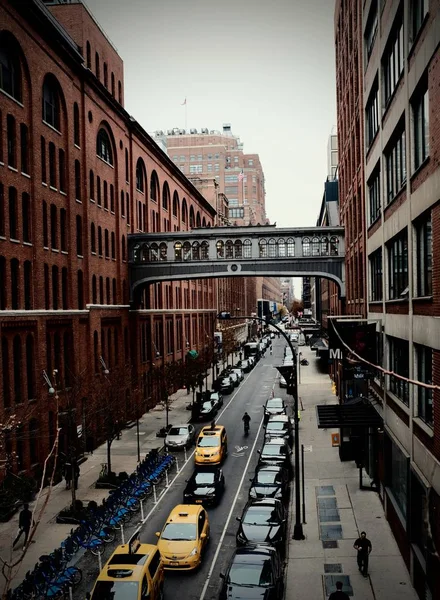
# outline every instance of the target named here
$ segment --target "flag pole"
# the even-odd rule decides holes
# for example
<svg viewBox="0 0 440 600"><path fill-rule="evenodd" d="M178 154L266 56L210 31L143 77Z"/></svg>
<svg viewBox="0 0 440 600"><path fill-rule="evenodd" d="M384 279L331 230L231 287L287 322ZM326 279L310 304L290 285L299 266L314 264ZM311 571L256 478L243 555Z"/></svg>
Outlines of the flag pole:
<svg viewBox="0 0 440 600"><path fill-rule="evenodd" d="M187 129L187 101L185 98L185 132Z"/></svg>

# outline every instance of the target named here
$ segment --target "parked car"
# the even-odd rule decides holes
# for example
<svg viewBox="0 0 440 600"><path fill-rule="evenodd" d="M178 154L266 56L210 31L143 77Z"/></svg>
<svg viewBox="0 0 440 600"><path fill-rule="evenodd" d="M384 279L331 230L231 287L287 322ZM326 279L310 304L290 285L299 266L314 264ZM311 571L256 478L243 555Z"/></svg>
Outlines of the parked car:
<svg viewBox="0 0 440 600"><path fill-rule="evenodd" d="M220 389L219 391L224 394L228 394L232 392L234 388L234 383L231 377L228 375L229 376L224 376L221 378L220 385Z"/></svg>
<svg viewBox="0 0 440 600"><path fill-rule="evenodd" d="M199 415L198 419L204 421L213 419L216 415L218 411L216 404L211 400L203 402L200 408Z"/></svg>
<svg viewBox="0 0 440 600"><path fill-rule="evenodd" d="M223 583L219 596L220 600L258 599L265 600L281 600L284 591L282 565L276 549L268 546L249 547L237 548L232 557L225 573L220 573Z"/></svg>
<svg viewBox="0 0 440 600"><path fill-rule="evenodd" d="M182 425L173 425L169 430L165 439L165 447L169 449L183 449L184 447L189 448L195 441L195 429L193 425L189 424L184 424Z"/></svg>
<svg viewBox="0 0 440 600"><path fill-rule="evenodd" d="M239 362L240 369L242 369L242 371L246 373L250 371L252 368L252 366L249 360L247 359L245 359Z"/></svg>
<svg viewBox="0 0 440 600"><path fill-rule="evenodd" d="M252 369L255 367L257 360L257 358L253 356L250 356L248 359L249 362L251 366L251 370Z"/></svg>
<svg viewBox="0 0 440 600"><path fill-rule="evenodd" d="M260 456L259 461L259 465L264 464L274 464L283 467L287 470L290 480L293 475L293 467L291 459L291 454L292 452L287 442L284 438L273 438L264 442L262 449L258 451Z"/></svg>
<svg viewBox="0 0 440 600"><path fill-rule="evenodd" d="M210 397L210 401L214 402L215 405L217 410L223 406L223 397L221 393L219 392L215 392L211 391Z"/></svg>
<svg viewBox="0 0 440 600"><path fill-rule="evenodd" d="M238 386L240 382L239 378L237 374L234 370L230 370L228 373L228 377L232 380L234 387L238 387Z"/></svg>
<svg viewBox="0 0 440 600"><path fill-rule="evenodd" d="M237 375L239 382L243 381L244 377L244 373L242 369L237 367L232 370Z"/></svg>
<svg viewBox="0 0 440 600"><path fill-rule="evenodd" d="M286 379L282 376L280 374L279 384L280 388L287 388L287 384Z"/></svg>
<svg viewBox="0 0 440 600"><path fill-rule="evenodd" d="M254 500L250 500L245 507L241 516L236 518L240 523L236 536L236 542L237 546L253 544L267 544L277 549L283 555L286 541L287 517L283 503L279 500L274 498L262 498Z"/></svg>
<svg viewBox="0 0 440 600"><path fill-rule="evenodd" d="M222 497L225 487L225 480L223 472L221 468L217 466L208 466L195 470L188 481L186 479L187 485L184 491L183 498L183 503L210 505L217 505Z"/></svg>
<svg viewBox="0 0 440 600"><path fill-rule="evenodd" d="M289 497L289 479L287 471L283 467L276 465L267 465L261 464L257 469L255 473L254 478L250 479L251 483L249 494L249 499L255 499L267 497L281 500L287 505Z"/></svg>
<svg viewBox="0 0 440 600"><path fill-rule="evenodd" d="M287 408L283 399L281 398L275 397L273 398L269 398L263 406L264 410L264 422L267 422L270 416L275 415L283 414L287 414Z"/></svg>
<svg viewBox="0 0 440 600"><path fill-rule="evenodd" d="M272 415L269 419L265 426L265 436L266 440L273 438L282 438L286 439L291 447L293 443L293 427L290 418L286 415Z"/></svg>

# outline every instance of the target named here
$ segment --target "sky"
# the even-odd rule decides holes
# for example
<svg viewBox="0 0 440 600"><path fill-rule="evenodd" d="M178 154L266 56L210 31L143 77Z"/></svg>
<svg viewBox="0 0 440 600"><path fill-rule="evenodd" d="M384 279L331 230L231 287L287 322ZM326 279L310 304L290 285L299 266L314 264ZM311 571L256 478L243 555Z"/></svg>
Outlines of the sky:
<svg viewBox="0 0 440 600"><path fill-rule="evenodd" d="M86 4L115 46L124 62L125 108L148 132L175 128L221 130L224 123L231 123L233 135L240 137L245 153L258 153L264 170L266 185L266 212L269 219L279 227L316 225L327 173L327 147L329 135L336 132L335 52L334 41L334 0L170 0L85 0Z"/></svg>

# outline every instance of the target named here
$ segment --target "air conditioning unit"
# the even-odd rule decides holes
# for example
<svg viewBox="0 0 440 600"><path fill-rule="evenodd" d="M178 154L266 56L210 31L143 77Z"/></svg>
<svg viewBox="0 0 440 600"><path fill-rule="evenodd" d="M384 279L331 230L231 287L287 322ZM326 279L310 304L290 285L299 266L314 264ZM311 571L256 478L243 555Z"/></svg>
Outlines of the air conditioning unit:
<svg viewBox="0 0 440 600"><path fill-rule="evenodd" d="M202 134L207 134L209 133L208 128L202 128L201 131Z"/></svg>
<svg viewBox="0 0 440 600"><path fill-rule="evenodd" d="M169 130L171 129L167 130L167 135L173 135L173 130Z"/></svg>
<svg viewBox="0 0 440 600"><path fill-rule="evenodd" d="M184 135L186 134L186 130L184 129L180 129L179 132L180 135Z"/></svg>
<svg viewBox="0 0 440 600"><path fill-rule="evenodd" d="M198 129L192 128L190 130L190 134L196 134L198 133L197 130Z"/></svg>

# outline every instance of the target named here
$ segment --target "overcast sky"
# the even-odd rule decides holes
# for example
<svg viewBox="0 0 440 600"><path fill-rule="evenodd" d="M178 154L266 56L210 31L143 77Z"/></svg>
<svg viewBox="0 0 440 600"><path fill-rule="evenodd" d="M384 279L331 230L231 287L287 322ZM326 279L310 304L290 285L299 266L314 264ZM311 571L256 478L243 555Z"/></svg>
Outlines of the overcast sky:
<svg viewBox="0 0 440 600"><path fill-rule="evenodd" d="M266 180L266 209L268 217L279 226L311 226L315 224L323 194L323 187L327 174L327 145L329 135L336 130L335 58L333 25L334 1L328 0L167 0L85 0L95 17L116 47L124 62L125 82L125 107L147 131L185 128L185 107L181 105L187 97L187 127L221 130L223 123L231 123L233 132L244 144L244 153L259 153Z"/></svg>

